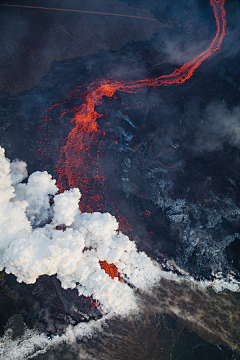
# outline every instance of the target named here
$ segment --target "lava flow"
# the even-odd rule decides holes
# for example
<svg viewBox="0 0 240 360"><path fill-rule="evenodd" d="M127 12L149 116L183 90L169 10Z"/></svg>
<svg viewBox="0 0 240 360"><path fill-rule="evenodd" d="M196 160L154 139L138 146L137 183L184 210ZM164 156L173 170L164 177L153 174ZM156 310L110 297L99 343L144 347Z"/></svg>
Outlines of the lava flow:
<svg viewBox="0 0 240 360"><path fill-rule="evenodd" d="M135 93L146 87L154 87L161 86L178 85L183 83L192 76L194 72L200 64L220 48L226 29L226 12L224 6L225 0L210 0L216 20L217 29L216 34L209 47L203 52L170 74L151 79L150 78L134 81L122 81L98 80L89 85L87 91L79 97L83 99L83 104L75 107L68 112L74 113L72 123L75 127L70 131L61 150L61 158L54 170L57 184L61 191L68 188L78 187L83 195L80 204L81 210L87 212L99 211L103 210L103 199L105 196L103 189L105 180L99 162L99 158L101 154L101 142L105 134L99 127L97 120L103 116L96 111L96 106L102 103L105 97L112 98L117 91ZM114 264L109 264L105 261L99 261L101 267L112 279L116 277L122 282L122 278L117 268ZM91 299L91 300L92 306L100 306ZM145 211L145 217L148 218L152 215Z"/></svg>
<svg viewBox="0 0 240 360"><path fill-rule="evenodd" d="M102 206L104 194L102 190L104 183L104 177L102 173L98 162L101 151L99 144L104 135L98 126L97 119L103 116L96 111L96 106L102 103L105 97L112 98L117 91L135 93L146 87L178 85L183 83L192 76L196 68L206 59L219 49L225 33L226 27L226 12L224 6L225 0L210 0L216 20L217 29L215 36L207 50L206 50L170 74L151 79L150 78L134 81L121 81L98 80L89 85L88 89L83 95L83 104L75 109L75 115L71 122L76 125L67 137L65 145L61 150L61 160L55 168L55 173L58 185L60 189L78 187L81 191L83 195L81 203L81 210L90 212L103 210Z"/></svg>
<svg viewBox="0 0 240 360"><path fill-rule="evenodd" d="M113 279L116 277L118 277L118 280L121 281L122 281L122 279L121 275L118 271L117 267L113 264L109 264L105 261L103 261L99 260L100 267Z"/></svg>

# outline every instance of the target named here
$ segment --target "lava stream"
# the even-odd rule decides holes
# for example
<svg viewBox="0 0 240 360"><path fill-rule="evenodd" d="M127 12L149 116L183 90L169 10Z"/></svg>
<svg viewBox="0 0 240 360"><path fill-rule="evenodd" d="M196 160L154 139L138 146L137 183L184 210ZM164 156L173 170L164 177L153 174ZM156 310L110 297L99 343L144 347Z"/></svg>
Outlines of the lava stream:
<svg viewBox="0 0 240 360"><path fill-rule="evenodd" d="M99 149L92 154L93 145L99 142L99 138L104 135L98 127L97 120L101 115L96 112L95 107L102 102L104 97L112 98L116 91L121 91L133 93L138 91L146 87L167 86L175 84L181 84L191 77L198 66L220 48L226 29L226 12L224 6L225 0L210 0L216 20L217 29L216 34L209 47L209 48L170 74L161 76L153 79L148 78L141 80L127 82L123 81L112 82L108 80L97 81L90 84L87 91L84 95L84 103L77 111L72 121L76 126L69 134L67 138L66 144L62 149L62 160L57 167L57 183L60 188L73 187L77 187L81 189L83 194L90 194L91 204L84 208L85 211L93 211L100 210L101 198L103 195L102 188L104 184L104 177L99 171L98 161L100 153ZM94 195L92 190L93 186L92 181L98 184L99 191ZM93 167L95 170L95 174L90 176L87 171L92 171Z"/></svg>
<svg viewBox="0 0 240 360"><path fill-rule="evenodd" d="M122 281L122 279L121 275L118 271L117 266L116 268L115 264L109 264L105 261L103 261L99 260L100 267L113 279L115 278L113 277L118 277L118 280L121 281Z"/></svg>
<svg viewBox="0 0 240 360"><path fill-rule="evenodd" d="M217 29L215 36L207 50L206 50L170 74L161 76L153 79L149 78L135 81L122 81L98 80L89 85L88 89L82 96L84 101L82 105L70 111L75 113L72 122L75 126L67 136L65 144L61 150L61 159L54 169L58 187L62 190L69 188L77 187L81 190L83 197L80 203L81 210L90 212L102 210L104 193L103 189L105 178L100 170L99 159L101 152L100 143L104 136L104 132L98 127L97 121L102 115L95 110L96 106L103 102L104 97L112 98L117 91L122 91L130 93L135 93L146 87L168 86L174 84L178 85L183 83L192 76L196 68L205 60L220 48L226 29L226 12L224 6L225 0L210 0L216 20ZM114 264L109 264L105 261L99 261L101 267L113 280L116 276L120 282L122 278L117 268ZM90 296L91 303L91 307L99 307L99 303L94 301ZM146 218L151 218L151 213L147 211L144 214ZM125 221L129 228L131 230L129 224ZM73 96L77 94L77 90Z"/></svg>

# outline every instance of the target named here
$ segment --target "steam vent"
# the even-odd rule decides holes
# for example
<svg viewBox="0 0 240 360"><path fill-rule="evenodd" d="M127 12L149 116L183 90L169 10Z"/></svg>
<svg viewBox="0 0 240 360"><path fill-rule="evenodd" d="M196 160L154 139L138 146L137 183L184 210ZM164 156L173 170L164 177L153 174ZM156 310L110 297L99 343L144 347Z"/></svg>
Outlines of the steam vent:
<svg viewBox="0 0 240 360"><path fill-rule="evenodd" d="M0 48L0 335L0 359L9 360L231 360L240 360L240 80L240 4L238 0L78 0L2 0L0 4Z"/></svg>

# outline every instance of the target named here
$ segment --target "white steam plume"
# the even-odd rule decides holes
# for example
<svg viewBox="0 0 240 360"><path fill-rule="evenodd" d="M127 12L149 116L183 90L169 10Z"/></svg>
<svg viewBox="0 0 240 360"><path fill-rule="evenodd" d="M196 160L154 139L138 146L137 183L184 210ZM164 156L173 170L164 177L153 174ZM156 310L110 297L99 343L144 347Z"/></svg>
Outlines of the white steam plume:
<svg viewBox="0 0 240 360"><path fill-rule="evenodd" d="M66 333L61 336L54 336L51 341L46 335L32 332L26 328L23 338L11 342L11 330L7 330L0 342L0 355L7 359L25 359L27 355L34 356L63 341L70 343L84 336L91 337L95 331L100 331L105 320L117 315L126 315L137 309L137 302L134 291L134 287L144 291L151 290L153 285L162 278L180 283L185 281L197 284L200 290L210 286L217 292L226 288L232 291L239 291L239 284L230 273L226 280L219 276L215 280L198 282L180 269L172 262L165 264L170 271L163 271L159 264L154 263L144 252L138 252L135 243L130 241L128 237L118 232L118 224L115 217L107 213L80 213L78 205L81 195L78 189L72 189L56 196L58 189L52 177L46 172L36 172L30 175L26 184L19 183L27 176L26 164L18 160L11 163L5 156L4 149L0 147L0 271L3 267L7 273L13 273L19 282L34 283L39 276L45 274L51 275L56 273L64 288L77 288L79 295L91 296L100 301L101 308L105 314L101 319L68 327ZM100 266L99 260L115 264L125 282L121 282L116 278L112 279ZM56 229L56 225L66 225L66 231ZM54 196L54 205L50 206L49 195ZM182 276L172 273L177 269ZM129 287L128 282L134 286Z"/></svg>
<svg viewBox="0 0 240 360"><path fill-rule="evenodd" d="M133 287L146 290L161 278L178 281L188 280L197 283L194 279L180 269L177 270L184 276L180 277L170 271L164 271L143 252L138 252L135 243L118 231L118 224L115 217L107 213L81 213L78 206L81 195L78 189L72 189L56 196L58 189L52 177L46 172L36 172L30 175L26 184L20 183L27 174L26 164L18 160L11 163L5 158L4 149L0 147L0 269L5 268L5 272L14 274L19 282L34 283L39 276L44 274L51 275L56 274L60 280L63 288L77 288L80 295L91 296L100 301L103 311L119 314L127 313L137 307ZM231 275L226 279L222 279L221 274L212 281L199 282L200 288L213 287L215 291L221 291L225 288L234 291L239 291L239 284ZM122 277L127 282L120 282L116 276L113 280L101 267L99 261L105 261L109 264L115 264ZM66 231L56 229L56 225L66 225ZM54 196L54 205L50 207L49 195ZM169 270L176 270L176 265L168 265ZM133 284L130 288L127 283Z"/></svg>
<svg viewBox="0 0 240 360"><path fill-rule="evenodd" d="M5 268L5 272L14 274L19 282L34 283L39 276L44 274L51 275L56 274L60 280L63 288L77 288L79 293L99 300L104 312L112 312L118 314L124 314L137 307L133 289L124 282L120 282L117 278L112 279L100 266L99 260L106 261L110 264L114 263L125 280L137 288L146 289L154 283L160 276L159 269L145 253L137 251L136 245L126 236L118 232L118 224L115 218L108 213L80 213L78 206L81 194L78 189L72 189L56 196L58 189L52 177L46 172L36 172L30 175L26 184L19 183L26 175L26 164L17 160L11 164L9 160L5 158L4 151L1 147L0 158L0 168L1 172L0 183L1 215L1 238L0 242L1 256L1 269ZM56 225L67 225L66 231L56 229ZM51 208L49 201L49 194L54 196L54 204ZM52 219L52 223L43 225L48 219ZM42 223L42 227L36 226Z"/></svg>

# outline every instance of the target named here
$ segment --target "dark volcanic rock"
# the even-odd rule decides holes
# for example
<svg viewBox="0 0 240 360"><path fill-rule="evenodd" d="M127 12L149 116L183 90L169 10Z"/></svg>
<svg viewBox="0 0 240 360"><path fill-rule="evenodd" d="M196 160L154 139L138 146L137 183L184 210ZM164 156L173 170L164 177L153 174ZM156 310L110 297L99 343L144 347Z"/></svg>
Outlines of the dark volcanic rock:
<svg viewBox="0 0 240 360"><path fill-rule="evenodd" d="M65 290L61 287L60 281L54 276L50 276L45 275L38 278L35 284L27 285L23 283L18 283L14 275L5 275L0 284L0 308L1 330L2 333L9 318L16 314L21 315L23 320L29 328L35 328L50 334L63 334L68 325L75 325L80 322L87 322L93 319L96 320L102 316L100 310L92 306L91 300L83 296L78 296L77 290L73 290L69 289Z"/></svg>

